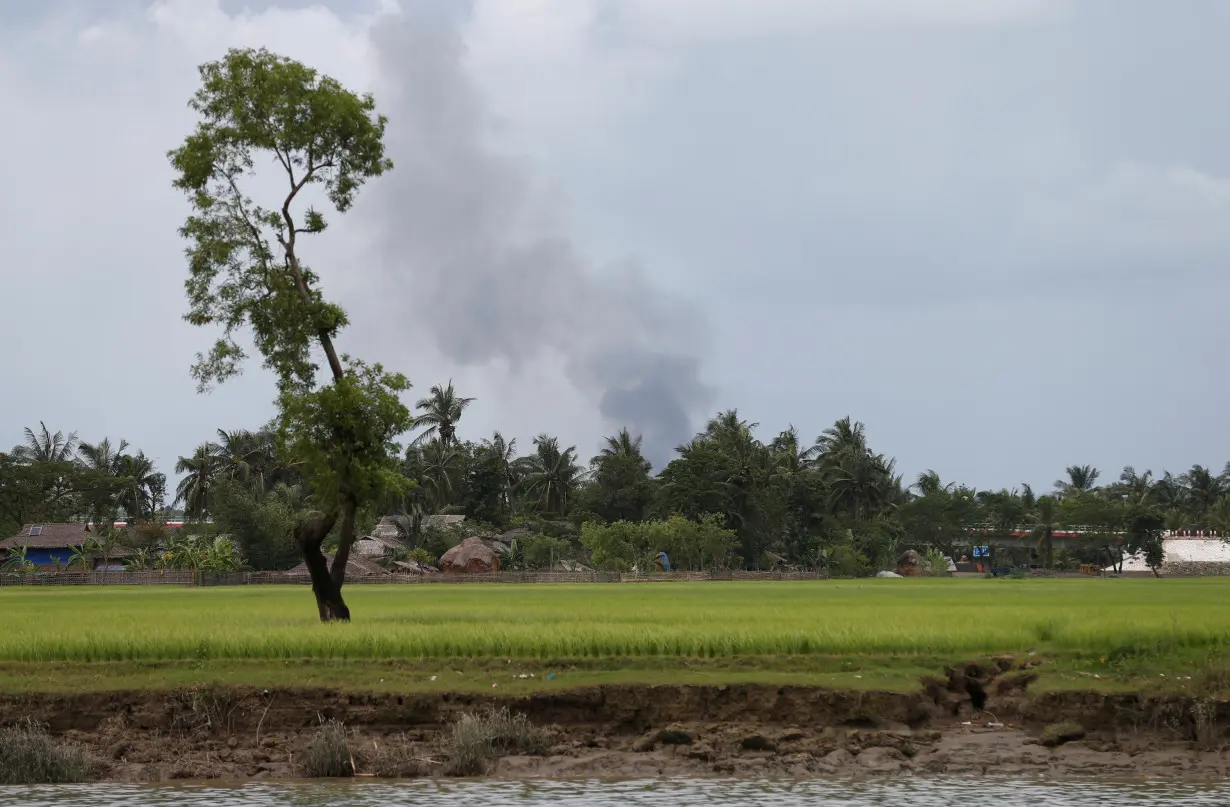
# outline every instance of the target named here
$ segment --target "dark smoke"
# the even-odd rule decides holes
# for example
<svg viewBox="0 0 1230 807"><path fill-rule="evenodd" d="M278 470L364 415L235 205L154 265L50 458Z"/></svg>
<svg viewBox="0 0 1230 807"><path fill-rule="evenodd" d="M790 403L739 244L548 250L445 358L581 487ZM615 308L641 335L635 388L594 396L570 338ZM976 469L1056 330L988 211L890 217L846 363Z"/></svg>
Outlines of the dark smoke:
<svg viewBox="0 0 1230 807"><path fill-rule="evenodd" d="M634 262L594 273L570 239L542 232L541 213L532 176L515 162L484 145L491 125L487 110L463 65L463 47L456 13L443 13L437 2L415 2L397 20L377 30L382 80L378 103L390 119L387 144L396 169L372 188L382 221L379 248L386 266L407 283L406 296L413 318L432 333L444 355L467 366L502 360L515 367L533 358L559 356L568 380L595 401L609 425L644 435L646 455L660 468L669 458L674 446L690 438L694 419L709 403L709 391L699 378L698 344L703 326L695 311L654 288Z"/></svg>

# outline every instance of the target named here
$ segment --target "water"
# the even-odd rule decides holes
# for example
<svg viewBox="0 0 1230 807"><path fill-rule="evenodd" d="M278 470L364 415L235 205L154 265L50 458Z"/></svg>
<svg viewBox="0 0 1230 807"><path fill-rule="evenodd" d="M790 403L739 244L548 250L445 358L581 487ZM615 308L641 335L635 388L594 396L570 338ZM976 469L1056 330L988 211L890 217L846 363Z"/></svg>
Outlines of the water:
<svg viewBox="0 0 1230 807"><path fill-rule="evenodd" d="M814 781L797 783L702 780L619 782L578 781L560 782L461 781L455 782L258 784L230 787L205 786L195 787L96 785L80 786L0 787L0 807L240 807L514 807L567 807L574 805L592 807L680 807L724 805L754 805L766 807L948 807L955 804L994 804L998 807L1121 807L1224 807L1230 803L1230 784L1199 784L1164 782L1116 783L1035 779L916 779L853 781Z"/></svg>

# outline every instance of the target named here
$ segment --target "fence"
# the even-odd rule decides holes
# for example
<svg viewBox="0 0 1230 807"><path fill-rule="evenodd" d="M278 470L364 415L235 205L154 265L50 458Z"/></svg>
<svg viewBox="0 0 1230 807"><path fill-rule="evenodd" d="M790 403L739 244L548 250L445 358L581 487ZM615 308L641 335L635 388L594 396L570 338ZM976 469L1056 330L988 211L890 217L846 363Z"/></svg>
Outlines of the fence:
<svg viewBox="0 0 1230 807"><path fill-rule="evenodd" d="M352 576L347 579L347 585L411 585L489 583L515 584L677 582L721 580L732 581L775 580L814 580L828 577L817 572L777 571L761 572L718 570L710 572L685 572L638 574L599 571L581 572L526 571L468 574L395 574ZM147 585L212 586L267 585L274 584L307 585L310 581L306 574L292 574L284 572L196 573L186 570L146 570L128 572L120 571L1 573L0 586Z"/></svg>

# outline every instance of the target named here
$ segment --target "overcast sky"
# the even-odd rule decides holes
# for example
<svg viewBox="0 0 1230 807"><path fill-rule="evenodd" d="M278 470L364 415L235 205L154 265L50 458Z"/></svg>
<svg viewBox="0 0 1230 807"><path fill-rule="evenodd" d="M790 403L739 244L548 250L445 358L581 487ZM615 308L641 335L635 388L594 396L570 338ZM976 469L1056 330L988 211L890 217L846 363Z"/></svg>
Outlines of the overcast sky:
<svg viewBox="0 0 1230 807"><path fill-rule="evenodd" d="M176 229L187 212L164 156L194 124L185 102L197 84L196 66L234 46L266 46L373 93L390 119L389 150L398 167L307 249L327 295L344 303L354 324L339 339L344 350L408 373L418 394L449 378L477 400L461 422L462 436L558 434L587 458L622 419L647 432L656 458L719 409L735 407L768 438L792 422L809 439L844 414L866 422L873 447L896 457L909 477L926 468L979 487L1050 484L1069 463L1175 470L1230 460L1227 302L1230 298L1230 5L1192 0L548 0L253 2L230 0L0 0L0 290L9 338L0 359L0 444L6 448L40 420L88 440L127 438L167 469L218 428L257 427L272 414L273 381L256 367L208 395L197 395L188 366L214 335L183 323L185 262Z"/></svg>

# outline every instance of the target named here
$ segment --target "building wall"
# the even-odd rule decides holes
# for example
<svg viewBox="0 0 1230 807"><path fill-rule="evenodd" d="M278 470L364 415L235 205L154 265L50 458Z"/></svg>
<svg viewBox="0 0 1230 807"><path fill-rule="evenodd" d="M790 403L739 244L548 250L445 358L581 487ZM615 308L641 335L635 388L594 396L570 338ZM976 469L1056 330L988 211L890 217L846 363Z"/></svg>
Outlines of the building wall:
<svg viewBox="0 0 1230 807"><path fill-rule="evenodd" d="M61 564L66 565L70 562L72 555L71 549L67 547L61 548L29 548L26 552L26 560L37 566L54 566L58 557Z"/></svg>

